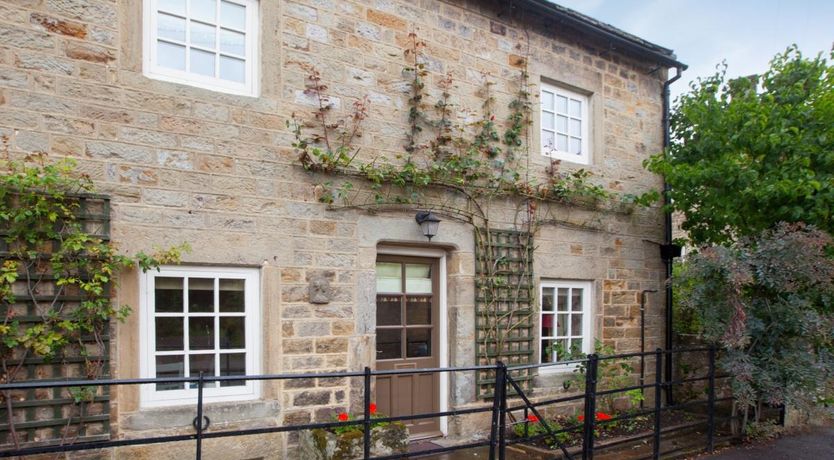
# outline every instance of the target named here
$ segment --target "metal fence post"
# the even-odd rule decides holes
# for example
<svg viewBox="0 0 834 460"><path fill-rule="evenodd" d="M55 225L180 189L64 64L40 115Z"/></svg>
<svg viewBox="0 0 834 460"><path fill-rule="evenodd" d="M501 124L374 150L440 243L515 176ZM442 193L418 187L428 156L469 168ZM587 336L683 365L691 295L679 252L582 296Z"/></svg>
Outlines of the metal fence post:
<svg viewBox="0 0 834 460"><path fill-rule="evenodd" d="M363 431L363 458L366 460L370 459L371 441L371 416L370 412L371 398L371 369L368 367L364 367L364 408Z"/></svg>
<svg viewBox="0 0 834 460"><path fill-rule="evenodd" d="M498 433L499 437L499 460L505 460L506 456L506 423L507 401L507 371L506 366L502 361L498 364L503 370L500 381L496 380L496 391L500 390L499 421Z"/></svg>
<svg viewBox="0 0 834 460"><path fill-rule="evenodd" d="M712 452L714 448L715 422L715 366L716 350L714 345L709 347L708 356L708 416L707 439L707 452Z"/></svg>
<svg viewBox="0 0 834 460"><path fill-rule="evenodd" d="M204 376L203 372L199 372L198 381L197 415L196 424L196 460L201 460L202 456L202 442L203 420L203 398Z"/></svg>
<svg viewBox="0 0 834 460"><path fill-rule="evenodd" d="M661 417L662 395L663 383L662 379L663 367L663 350L657 347L655 354L656 365L655 368L655 399L654 416L655 414L654 427L653 456L655 460L659 459L660 453L661 431Z"/></svg>
<svg viewBox="0 0 834 460"><path fill-rule="evenodd" d="M598 365L598 354L592 354L588 356L585 384L584 406L583 445L582 456L583 460L592 460L594 452L594 435L596 412L596 389Z"/></svg>
<svg viewBox="0 0 834 460"><path fill-rule="evenodd" d="M496 378L494 388L492 411L490 438L489 460L496 460L496 456L498 452L499 434L501 403L500 397L501 398L499 382L506 382L505 374L506 368L501 361L497 361L495 370Z"/></svg>

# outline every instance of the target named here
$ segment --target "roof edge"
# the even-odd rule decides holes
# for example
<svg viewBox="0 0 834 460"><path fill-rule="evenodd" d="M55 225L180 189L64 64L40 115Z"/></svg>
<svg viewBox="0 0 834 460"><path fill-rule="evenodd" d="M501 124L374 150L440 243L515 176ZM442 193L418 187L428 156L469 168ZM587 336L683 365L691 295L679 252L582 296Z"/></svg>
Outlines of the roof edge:
<svg viewBox="0 0 834 460"><path fill-rule="evenodd" d="M651 58L661 64L686 70L689 66L679 61L672 50L655 44L606 23L597 20L591 17L547 0L523 0L519 3L540 9L545 13L561 22L617 44L621 49L629 51L638 55Z"/></svg>

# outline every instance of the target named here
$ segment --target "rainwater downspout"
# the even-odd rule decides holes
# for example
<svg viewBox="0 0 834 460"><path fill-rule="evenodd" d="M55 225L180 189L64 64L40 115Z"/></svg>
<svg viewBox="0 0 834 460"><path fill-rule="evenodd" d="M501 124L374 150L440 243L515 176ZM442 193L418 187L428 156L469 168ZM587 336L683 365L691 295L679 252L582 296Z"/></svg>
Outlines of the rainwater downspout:
<svg viewBox="0 0 834 460"><path fill-rule="evenodd" d="M639 383L641 387L640 391L643 398L640 402L640 408L644 408L645 390L643 386L645 383L645 320L646 294L651 293L655 293L658 291L654 289L650 290L644 290L641 292L640 311L640 378Z"/></svg>
<svg viewBox="0 0 834 460"><path fill-rule="evenodd" d="M670 351L673 347L673 290L671 282L673 267L674 257L680 256L680 248L673 245L672 212L668 210L665 214L664 244L661 248L661 256L665 263L666 273L665 320L665 349ZM681 78L684 67L677 66L675 75L664 82L662 98L663 106L663 148L667 155L671 140L670 117L670 85ZM671 382L673 372L672 353L667 353L665 357L665 382ZM671 185L664 179L663 189L664 205L671 205ZM667 387L666 396L666 404L672 406L674 401L671 387Z"/></svg>

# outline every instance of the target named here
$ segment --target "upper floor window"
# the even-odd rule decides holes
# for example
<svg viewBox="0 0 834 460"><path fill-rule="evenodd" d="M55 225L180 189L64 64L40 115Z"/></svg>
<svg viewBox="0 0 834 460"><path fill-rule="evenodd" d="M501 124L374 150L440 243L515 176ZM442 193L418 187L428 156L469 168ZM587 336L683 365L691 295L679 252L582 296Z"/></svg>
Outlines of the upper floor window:
<svg viewBox="0 0 834 460"><path fill-rule="evenodd" d="M557 159L577 163L590 164L589 143L589 115L588 108L589 100L588 96L545 83L541 83L541 138L542 154Z"/></svg>
<svg viewBox="0 0 834 460"><path fill-rule="evenodd" d="M179 377L214 376L252 375L258 371L259 333L259 275L257 269L185 267L166 267L143 274L142 299L142 377L150 378ZM196 402L197 384L160 383L151 385L142 385L142 406L156 406ZM230 380L218 382L207 382L204 387L204 396L207 402L257 398L257 381Z"/></svg>
<svg viewBox="0 0 834 460"><path fill-rule="evenodd" d="M218 91L252 96L256 94L258 15L258 0L145 0L145 14L144 27L145 45L144 60L145 72L149 77Z"/></svg>
<svg viewBox="0 0 834 460"><path fill-rule="evenodd" d="M561 281L542 281L540 289L540 357L542 363L564 361L570 359L572 352L580 352L589 353L593 352L593 339L591 335L591 282ZM542 371L556 370L552 368L542 368Z"/></svg>

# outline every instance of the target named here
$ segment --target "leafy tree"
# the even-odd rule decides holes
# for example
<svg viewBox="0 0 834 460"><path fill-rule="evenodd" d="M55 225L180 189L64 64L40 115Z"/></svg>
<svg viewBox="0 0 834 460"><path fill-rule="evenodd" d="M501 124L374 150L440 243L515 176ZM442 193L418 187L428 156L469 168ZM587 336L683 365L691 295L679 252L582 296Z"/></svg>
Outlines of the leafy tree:
<svg viewBox="0 0 834 460"><path fill-rule="evenodd" d="M795 46L774 57L769 70L760 76L727 80L725 69L712 76L693 83L691 92L680 97L670 120L673 140L666 154L655 155L646 162L646 168L662 175L671 186L672 209L683 213L685 217L682 227L694 244L727 243L748 235L755 235L779 222L806 222L830 233L834 231L832 212L834 201L834 68L823 56L806 59Z"/></svg>
<svg viewBox="0 0 834 460"><path fill-rule="evenodd" d="M781 223L755 237L744 237L731 246L710 246L687 258L676 282L681 308L697 318L696 324L703 339L724 349L718 364L731 376L733 393L744 413L746 422L749 408L754 407L758 419L762 403L808 407L824 395L821 391L834 374L834 314L834 261L826 254L833 238L816 228L799 223L791 224Z"/></svg>

